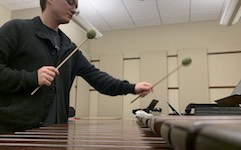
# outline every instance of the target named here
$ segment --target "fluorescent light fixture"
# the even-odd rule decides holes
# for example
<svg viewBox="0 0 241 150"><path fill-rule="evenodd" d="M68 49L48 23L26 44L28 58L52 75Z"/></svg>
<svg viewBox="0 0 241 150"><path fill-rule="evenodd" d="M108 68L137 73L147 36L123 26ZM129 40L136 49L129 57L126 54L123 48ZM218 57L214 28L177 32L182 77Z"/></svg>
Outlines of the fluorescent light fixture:
<svg viewBox="0 0 241 150"><path fill-rule="evenodd" d="M101 37L104 35L102 34L91 24L84 18L78 14L76 15L74 15L72 19L74 22L87 32L90 30L95 30L96 34L96 38L95 36L96 39Z"/></svg>
<svg viewBox="0 0 241 150"><path fill-rule="evenodd" d="M241 14L241 10L240 8L241 4L241 0L226 0L226 2L223 9L223 13L221 18L220 23L222 25L230 26L238 22L240 18Z"/></svg>

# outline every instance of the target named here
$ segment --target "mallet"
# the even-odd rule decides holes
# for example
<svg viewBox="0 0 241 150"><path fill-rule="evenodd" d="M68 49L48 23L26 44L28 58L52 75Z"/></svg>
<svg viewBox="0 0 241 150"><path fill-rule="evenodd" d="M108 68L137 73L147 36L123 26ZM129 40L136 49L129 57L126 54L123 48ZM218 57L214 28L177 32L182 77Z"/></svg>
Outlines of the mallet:
<svg viewBox="0 0 241 150"><path fill-rule="evenodd" d="M165 76L155 83L152 88L153 88L168 77L169 76L178 70L183 66L189 66L187 65L191 64L192 60L191 58L185 58L184 60L183 58L181 65L180 65L176 68L170 72ZM141 97L140 94L139 96L135 98L135 99L130 102L131 103L132 103L137 100L137 99Z"/></svg>
<svg viewBox="0 0 241 150"><path fill-rule="evenodd" d="M65 58L56 68L59 69L61 66L62 68L62 66L75 52L79 50L79 49L88 39L92 39L95 38L96 34L95 30L90 30L87 32L87 36L83 42L79 45ZM31 94L32 95L33 95L42 87L40 86L36 88Z"/></svg>

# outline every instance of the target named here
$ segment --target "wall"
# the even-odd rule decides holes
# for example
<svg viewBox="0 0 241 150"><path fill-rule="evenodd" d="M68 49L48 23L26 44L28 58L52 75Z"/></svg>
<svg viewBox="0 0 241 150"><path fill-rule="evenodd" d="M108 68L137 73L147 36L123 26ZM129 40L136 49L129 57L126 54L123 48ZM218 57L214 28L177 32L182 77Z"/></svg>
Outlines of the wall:
<svg viewBox="0 0 241 150"><path fill-rule="evenodd" d="M0 15L1 13L0 18L0 27L6 22L11 19L11 11L5 8L0 5Z"/></svg>
<svg viewBox="0 0 241 150"><path fill-rule="evenodd" d="M241 43L240 42L240 38L241 28L240 24L229 27L219 25L217 21L209 21L211 22L196 23L184 24L170 25L166 25L158 27L143 28L128 30L122 30L111 32L103 32L104 36L100 39L91 42L91 59L98 59L99 55L105 53L125 53L125 57L139 56L139 53L145 51L168 50L169 55L176 54L177 49L197 47L208 47L208 52L216 52L225 51L240 50Z"/></svg>
<svg viewBox="0 0 241 150"><path fill-rule="evenodd" d="M141 74L138 70L141 68L140 64L141 54L159 51L167 51L168 73L178 65L178 57L179 59L178 51L182 49L207 49L206 56L202 56L201 60L205 60L205 67L207 78L205 81L208 85L204 85L208 90L207 99L203 99L204 103L208 102L212 103L218 99L230 95L233 89L241 78L241 71L239 68L241 52L241 28L240 23L229 27L219 25L217 21L210 21L210 22L170 25L166 25L158 27L154 27L104 32L102 38L95 41L91 41L90 51L91 59L97 67L100 55L117 54L123 54L124 56L123 62L125 71L130 72L134 70L138 71L136 74L136 79L143 80L140 78ZM184 111L180 106L180 91L179 87L180 79L178 75L179 71L168 78L168 101L178 109L182 109L179 111ZM128 103L124 104L123 109L124 118L131 119L131 110L134 108L138 108L143 107L139 99L135 104L130 104ZM136 82L132 75L128 75L128 73L124 72L124 79L130 80L132 82ZM95 96L96 92L92 90L91 94L94 99L90 101L97 101ZM124 102L134 98L129 98L129 95L124 97ZM198 93L198 91L190 91L190 93ZM153 68L159 67L155 64L153 64ZM189 101L195 102L195 98ZM195 72L190 72L190 74L195 74ZM160 97L155 97L158 99L163 99ZM125 114L129 111L129 116ZM134 66L132 62L136 62ZM194 82L190 80L189 82Z"/></svg>

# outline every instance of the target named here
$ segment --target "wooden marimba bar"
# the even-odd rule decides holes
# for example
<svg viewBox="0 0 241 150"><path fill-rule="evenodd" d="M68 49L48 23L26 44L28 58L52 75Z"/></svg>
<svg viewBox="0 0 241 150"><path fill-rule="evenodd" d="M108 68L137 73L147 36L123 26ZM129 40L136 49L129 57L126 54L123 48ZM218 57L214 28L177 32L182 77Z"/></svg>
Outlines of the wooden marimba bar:
<svg viewBox="0 0 241 150"><path fill-rule="evenodd" d="M147 127L151 130L156 134L160 136L175 150L237 150L241 149L241 116L237 116L232 116L150 116L142 116L136 117L143 125Z"/></svg>
<svg viewBox="0 0 241 150"><path fill-rule="evenodd" d="M106 150L106 149L110 150L121 149L125 150L142 149L150 150L151 149L169 150L172 149L159 135L155 134L148 128L143 128L140 124L135 121L126 121L119 119L85 119L81 120L71 121L69 123L47 127L41 127L36 129L28 130L21 132L15 132L14 134L4 135L0 135L0 150L87 150Z"/></svg>

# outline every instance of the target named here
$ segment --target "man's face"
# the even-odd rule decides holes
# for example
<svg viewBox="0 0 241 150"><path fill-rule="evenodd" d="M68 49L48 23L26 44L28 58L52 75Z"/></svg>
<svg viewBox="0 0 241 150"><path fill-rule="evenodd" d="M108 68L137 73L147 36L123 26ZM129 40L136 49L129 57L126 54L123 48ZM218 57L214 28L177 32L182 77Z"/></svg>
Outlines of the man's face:
<svg viewBox="0 0 241 150"><path fill-rule="evenodd" d="M73 15L76 14L78 6L78 0L52 0L52 6L51 4L52 14L53 12L55 17L56 15L56 18L55 18L58 22L59 24L63 24L67 23L71 20Z"/></svg>

